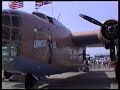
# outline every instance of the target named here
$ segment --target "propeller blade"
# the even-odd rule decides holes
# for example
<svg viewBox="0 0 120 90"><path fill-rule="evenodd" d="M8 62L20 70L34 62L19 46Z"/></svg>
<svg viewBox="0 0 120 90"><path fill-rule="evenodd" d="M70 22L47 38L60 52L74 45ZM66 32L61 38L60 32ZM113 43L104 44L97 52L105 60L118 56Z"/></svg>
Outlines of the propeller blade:
<svg viewBox="0 0 120 90"><path fill-rule="evenodd" d="M79 16L88 21L100 26L102 26L104 25L100 22L88 16L81 14L79 14Z"/></svg>

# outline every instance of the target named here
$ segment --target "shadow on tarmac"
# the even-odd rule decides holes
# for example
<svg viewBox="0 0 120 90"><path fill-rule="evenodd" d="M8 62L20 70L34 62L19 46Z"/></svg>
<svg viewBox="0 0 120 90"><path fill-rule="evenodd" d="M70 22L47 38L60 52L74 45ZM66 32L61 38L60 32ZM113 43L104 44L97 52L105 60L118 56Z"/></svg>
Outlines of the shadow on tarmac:
<svg viewBox="0 0 120 90"><path fill-rule="evenodd" d="M108 78L108 77L105 72L106 71L90 71L90 72L77 75L62 79L60 78L52 79L48 79L47 82L41 83L39 84L40 86L44 84L48 84L45 86L38 89L110 89L111 87L111 83L113 84L117 84L117 80L116 82L115 78ZM20 88L24 88L24 84L23 83L21 84L17 84L11 87Z"/></svg>

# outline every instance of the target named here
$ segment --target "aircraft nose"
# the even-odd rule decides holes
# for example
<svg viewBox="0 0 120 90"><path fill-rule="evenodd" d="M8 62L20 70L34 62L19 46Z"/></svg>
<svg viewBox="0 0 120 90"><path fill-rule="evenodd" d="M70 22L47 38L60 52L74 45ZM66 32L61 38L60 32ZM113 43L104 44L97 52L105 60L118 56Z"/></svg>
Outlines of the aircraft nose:
<svg viewBox="0 0 120 90"><path fill-rule="evenodd" d="M20 17L19 13L13 10L2 10L2 69L4 70L8 70L6 71L11 70L16 70L16 65L15 60L16 56L19 56L20 54L19 47L20 49L20 34L19 36L20 30Z"/></svg>

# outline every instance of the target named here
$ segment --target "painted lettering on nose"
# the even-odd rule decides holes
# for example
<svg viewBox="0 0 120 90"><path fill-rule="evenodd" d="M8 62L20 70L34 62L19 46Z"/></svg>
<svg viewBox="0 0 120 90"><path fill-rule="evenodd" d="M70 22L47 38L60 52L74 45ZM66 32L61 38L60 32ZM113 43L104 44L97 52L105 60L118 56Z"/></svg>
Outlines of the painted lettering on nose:
<svg viewBox="0 0 120 90"><path fill-rule="evenodd" d="M34 48L43 48L47 46L47 41L45 40L34 40Z"/></svg>
<svg viewBox="0 0 120 90"><path fill-rule="evenodd" d="M48 44L50 44L50 46L52 49L57 48L56 43L56 42L47 43L49 42L46 40L34 40L33 45L34 48L43 48L49 46Z"/></svg>

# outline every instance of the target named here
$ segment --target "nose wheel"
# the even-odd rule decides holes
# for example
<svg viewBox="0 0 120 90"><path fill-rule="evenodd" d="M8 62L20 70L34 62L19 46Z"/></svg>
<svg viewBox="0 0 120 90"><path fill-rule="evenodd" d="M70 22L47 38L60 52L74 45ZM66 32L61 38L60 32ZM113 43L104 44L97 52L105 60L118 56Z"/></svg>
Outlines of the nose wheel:
<svg viewBox="0 0 120 90"><path fill-rule="evenodd" d="M38 89L37 80L32 74L27 73L25 80L25 89Z"/></svg>
<svg viewBox="0 0 120 90"><path fill-rule="evenodd" d="M14 74L6 71L2 72L4 73L3 81L5 79L9 79L9 81L13 81L9 78Z"/></svg>

